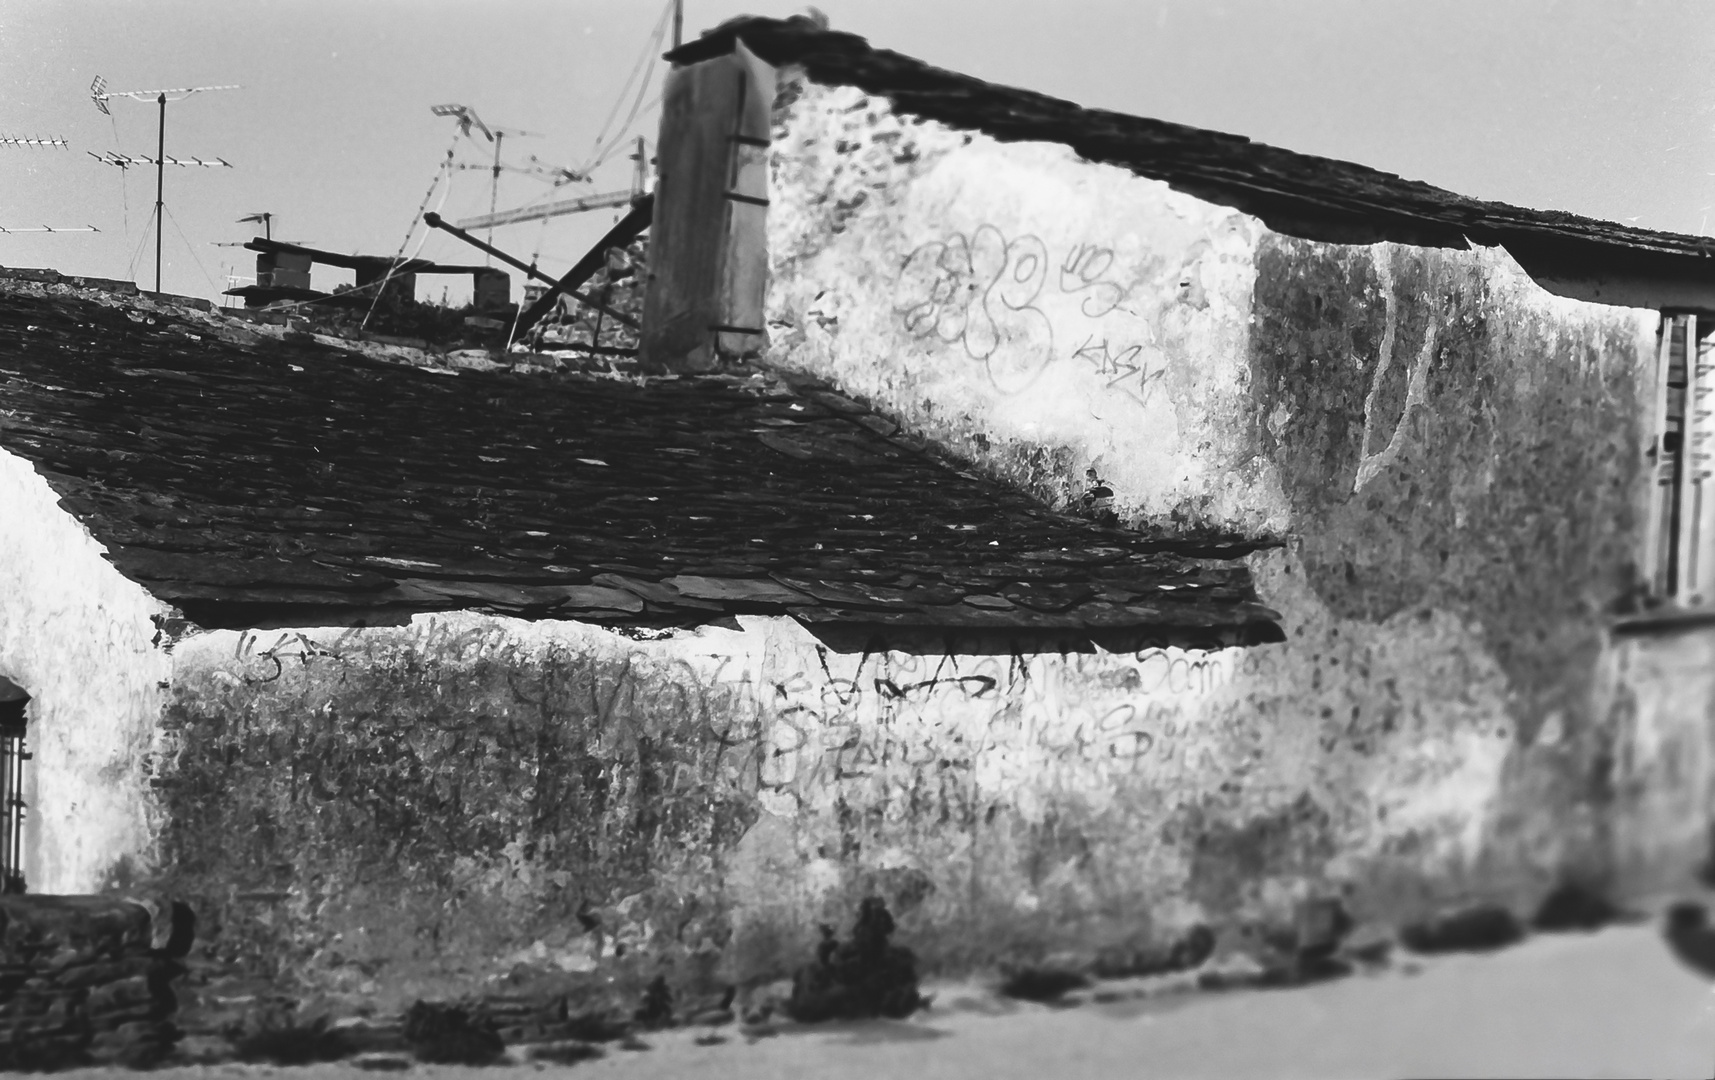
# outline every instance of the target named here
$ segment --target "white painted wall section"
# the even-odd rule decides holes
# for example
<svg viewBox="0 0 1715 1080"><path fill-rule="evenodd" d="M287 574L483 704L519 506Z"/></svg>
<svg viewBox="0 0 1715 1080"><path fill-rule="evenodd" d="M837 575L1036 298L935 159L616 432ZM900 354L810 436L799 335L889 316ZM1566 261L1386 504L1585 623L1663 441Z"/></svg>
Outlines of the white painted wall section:
<svg viewBox="0 0 1715 1080"><path fill-rule="evenodd" d="M0 449L0 663L0 671L29 691L27 746L34 755L26 775L25 877L30 892L75 893L96 891L121 860L146 860L153 830L147 784L170 665L166 653L152 644L157 629L151 618L170 610L102 558L103 547L59 505L54 491L26 460Z"/></svg>

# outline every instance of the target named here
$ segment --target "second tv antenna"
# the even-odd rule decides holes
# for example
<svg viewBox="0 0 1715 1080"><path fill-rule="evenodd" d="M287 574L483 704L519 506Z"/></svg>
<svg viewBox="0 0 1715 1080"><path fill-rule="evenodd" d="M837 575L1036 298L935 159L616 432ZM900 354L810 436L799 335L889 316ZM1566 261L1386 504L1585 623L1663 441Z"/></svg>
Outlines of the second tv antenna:
<svg viewBox="0 0 1715 1080"><path fill-rule="evenodd" d="M98 75L92 82L90 89L92 101L103 114L111 115L106 103L113 98L125 97L141 101L154 97L159 107L157 158L153 159L113 155L99 159L126 169L132 164L151 163L157 166L157 199L155 211L157 227L155 293L161 293L161 270L164 203L164 168L166 164L232 167L221 158L211 162L195 158L184 160L168 159L164 152L164 127L166 107L169 100L181 100L196 93L235 89L241 88L235 84L169 89L113 92L108 90L106 80Z"/></svg>
<svg viewBox="0 0 1715 1080"><path fill-rule="evenodd" d="M509 135L523 137L541 137L539 133L517 129L485 124L469 106L458 104L431 105L431 112L437 116L449 116L456 119L462 133L468 138L474 138L471 133L473 127L481 131L488 140L494 144L494 157L491 169L491 195L490 218L495 214L500 173L506 167L501 164L501 151L503 140ZM585 179L571 170L557 169L543 169L573 179ZM485 265L492 266L492 256L487 256ZM491 225L488 240L492 245L492 229Z"/></svg>

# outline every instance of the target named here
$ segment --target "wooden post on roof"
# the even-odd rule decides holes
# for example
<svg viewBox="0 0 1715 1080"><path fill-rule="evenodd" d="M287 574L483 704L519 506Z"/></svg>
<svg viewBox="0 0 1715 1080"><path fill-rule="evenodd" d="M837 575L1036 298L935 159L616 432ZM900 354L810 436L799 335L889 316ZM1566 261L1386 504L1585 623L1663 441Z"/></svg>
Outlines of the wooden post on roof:
<svg viewBox="0 0 1715 1080"><path fill-rule="evenodd" d="M753 355L764 346L763 308L766 279L767 152L776 79L774 69L736 42L730 54L676 68L667 79L657 151L658 166L639 365L650 373L704 371L717 367L721 356Z"/></svg>
<svg viewBox="0 0 1715 1080"><path fill-rule="evenodd" d="M602 266L611 247L623 247L650 225L655 197L646 194L634 204L630 212L607 233L564 275L539 297L519 318L515 325L513 333L515 339L524 335L557 304L560 294L569 291L574 292Z"/></svg>

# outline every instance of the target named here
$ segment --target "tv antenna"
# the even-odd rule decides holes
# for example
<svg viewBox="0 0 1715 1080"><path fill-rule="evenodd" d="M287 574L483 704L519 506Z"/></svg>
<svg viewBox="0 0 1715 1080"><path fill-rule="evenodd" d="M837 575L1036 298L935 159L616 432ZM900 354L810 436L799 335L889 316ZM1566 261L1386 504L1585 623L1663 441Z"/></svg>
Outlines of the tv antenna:
<svg viewBox="0 0 1715 1080"><path fill-rule="evenodd" d="M240 223L259 223L264 224L265 238L271 240L271 221L274 214L270 212L255 212L236 220Z"/></svg>
<svg viewBox="0 0 1715 1080"><path fill-rule="evenodd" d="M588 176L571 169L546 163L532 155L528 158L529 164L522 166L502 163L499 168L505 171L527 175L547 183L556 188L572 182L590 182ZM456 170L490 170L492 166L463 163L452 166Z"/></svg>
<svg viewBox="0 0 1715 1080"><path fill-rule="evenodd" d="M556 187L566 183L579 182L591 182L591 178L587 175L574 170L543 162L534 155L528 155L529 166L521 170L549 181Z"/></svg>
<svg viewBox="0 0 1715 1080"><path fill-rule="evenodd" d="M491 236L494 226L530 221L544 220L562 215L635 204L645 193L649 162L644 137L638 136L636 144L636 151L631 157L636 163L631 190L595 194L548 203L537 203L515 209L459 221L456 226L463 229L489 228Z"/></svg>
<svg viewBox="0 0 1715 1080"><path fill-rule="evenodd" d="M0 136L0 146L23 148L66 148L70 145L65 139L54 137L50 138L28 137Z"/></svg>
<svg viewBox="0 0 1715 1080"><path fill-rule="evenodd" d="M493 141L493 134L470 107L459 104L444 104L431 106L431 112L437 116L452 116L457 118L461 132L467 137L471 137L471 130L473 126L481 131L486 139Z"/></svg>
<svg viewBox="0 0 1715 1080"><path fill-rule="evenodd" d="M60 233L83 232L99 232L100 230L92 226L57 227L47 226L21 227L10 227L0 226L0 234L27 233Z"/></svg>
<svg viewBox="0 0 1715 1080"><path fill-rule="evenodd" d="M238 219L236 223L260 223L264 225L265 235L264 239L271 241L271 219L277 215L271 212L255 212ZM212 246L229 247L244 247L254 241L244 241L240 242L212 242ZM281 241L284 243L301 244L301 241Z"/></svg>
<svg viewBox="0 0 1715 1080"><path fill-rule="evenodd" d="M154 90L113 92L108 90L106 80L99 75L91 83L90 92L92 101L103 114L111 115L106 102L121 97L142 101L154 96L159 108L157 157L152 161L146 158L132 158L115 154L101 160L124 169L134 164L153 163L157 168L157 199L155 211L157 228L156 259L156 292L161 293L161 273L164 201L164 166L169 163L182 166L231 167L230 163L218 158L211 162L194 158L182 160L167 158L164 152L164 127L166 107L169 100L182 100L196 93L238 89L237 84Z"/></svg>
<svg viewBox="0 0 1715 1080"><path fill-rule="evenodd" d="M89 155L100 162L126 168L136 165L170 165L184 167L233 167L230 163L219 157L211 161L198 158L151 158L146 156L124 155L111 152L97 154L91 151Z"/></svg>
<svg viewBox="0 0 1715 1080"><path fill-rule="evenodd" d="M504 138L509 135L521 137L542 137L541 133L485 124L469 106L456 104L431 105L431 112L438 116L452 116L458 119L461 132L467 137L471 137L472 127L481 130L487 139L494 144L494 156L491 168L491 196L490 217L494 216L497 205L498 181L503 168L500 158ZM492 266L492 255L485 255L485 266ZM571 176L578 175L569 170L553 170ZM492 244L492 226L487 241Z"/></svg>

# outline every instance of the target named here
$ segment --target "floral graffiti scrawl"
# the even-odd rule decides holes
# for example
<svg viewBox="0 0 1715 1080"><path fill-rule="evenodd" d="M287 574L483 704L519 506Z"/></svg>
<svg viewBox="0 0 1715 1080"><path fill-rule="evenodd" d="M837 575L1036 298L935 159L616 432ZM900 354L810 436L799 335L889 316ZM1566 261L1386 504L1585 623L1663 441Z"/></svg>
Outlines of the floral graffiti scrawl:
<svg viewBox="0 0 1715 1080"><path fill-rule="evenodd" d="M1086 319L1098 319L1117 309L1126 298L1126 289L1106 276L1115 261L1112 249L1086 244L1071 245L1056 265L1042 239L1029 233L1008 241L999 228L985 223L969 235L959 233L918 246L905 260L895 283L894 309L910 334L961 344L969 358L983 362L996 388L1007 394L1025 391L1055 358L1055 318L1044 308L1070 307Z"/></svg>

